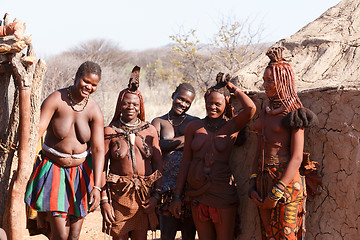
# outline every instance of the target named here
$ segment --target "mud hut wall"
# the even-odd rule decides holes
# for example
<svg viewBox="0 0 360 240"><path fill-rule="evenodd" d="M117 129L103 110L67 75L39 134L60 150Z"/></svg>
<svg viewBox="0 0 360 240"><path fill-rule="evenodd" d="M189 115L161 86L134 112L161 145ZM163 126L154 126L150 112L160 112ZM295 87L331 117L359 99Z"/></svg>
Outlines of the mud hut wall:
<svg viewBox="0 0 360 240"><path fill-rule="evenodd" d="M334 89L317 89L300 93L299 96L304 106L316 113L319 119L319 125L305 131L305 142L304 151L310 152L312 161L319 161L319 170L322 177L323 183L319 190L321 194L307 201L306 226L306 239L357 239L360 225L360 155L359 141L360 137L360 118L360 92L355 89L340 90ZM238 186L238 193L240 200L240 205L238 210L240 214L240 227L242 232L237 239L260 239L260 224L257 209L247 195L249 177L258 139L255 134L249 133L247 141L243 146L235 148L232 156L231 163ZM250 131L266 98L264 94L258 92L251 96L257 106L257 114L254 119L249 125Z"/></svg>

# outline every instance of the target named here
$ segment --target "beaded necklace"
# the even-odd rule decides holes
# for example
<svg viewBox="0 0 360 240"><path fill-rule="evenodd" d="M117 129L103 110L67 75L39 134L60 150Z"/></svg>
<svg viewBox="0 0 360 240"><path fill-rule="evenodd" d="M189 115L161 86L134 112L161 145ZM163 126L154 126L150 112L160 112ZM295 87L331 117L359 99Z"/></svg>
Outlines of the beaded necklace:
<svg viewBox="0 0 360 240"><path fill-rule="evenodd" d="M174 127L178 127L179 126L184 122L187 117L187 115L185 114L180 116L183 118L180 123L176 124L173 123L173 119L171 119L170 114L168 111L167 115L167 119L170 124Z"/></svg>
<svg viewBox="0 0 360 240"><path fill-rule="evenodd" d="M281 100L279 99L270 99L270 103L272 111L273 110L279 108L282 106L283 106L283 104Z"/></svg>
<svg viewBox="0 0 360 240"><path fill-rule="evenodd" d="M75 111L78 112L80 112L84 110L87 105L89 99L89 95L87 96L79 102L77 103L75 103L75 102L72 95L71 90L73 86L69 86L67 89L67 95L69 99L71 108ZM79 106L79 107L83 106L82 107L81 109L76 109L75 106Z"/></svg>

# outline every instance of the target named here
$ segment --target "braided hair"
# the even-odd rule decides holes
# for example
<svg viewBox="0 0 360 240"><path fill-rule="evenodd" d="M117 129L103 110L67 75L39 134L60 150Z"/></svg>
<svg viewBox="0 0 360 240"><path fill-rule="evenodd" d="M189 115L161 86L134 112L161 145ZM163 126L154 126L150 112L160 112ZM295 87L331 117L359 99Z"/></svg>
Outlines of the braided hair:
<svg viewBox="0 0 360 240"><path fill-rule="evenodd" d="M138 96L140 100L140 111L138 117L141 121L145 121L145 113L144 102L142 94L139 90L133 91L132 91L127 88L123 90L119 93L119 94L117 106L119 106L119 109L122 104L122 102L126 94L134 94ZM118 116L114 115L114 120L117 120L118 117L120 117L120 110ZM116 111L117 113L117 108Z"/></svg>
<svg viewBox="0 0 360 240"><path fill-rule="evenodd" d="M283 51L286 49L283 47L273 47L268 50L266 54L270 59L270 61L266 69L268 68L272 70L276 90L280 100L284 106L287 111L290 112L303 107L303 106L295 90L295 75L293 70L291 66L283 57Z"/></svg>

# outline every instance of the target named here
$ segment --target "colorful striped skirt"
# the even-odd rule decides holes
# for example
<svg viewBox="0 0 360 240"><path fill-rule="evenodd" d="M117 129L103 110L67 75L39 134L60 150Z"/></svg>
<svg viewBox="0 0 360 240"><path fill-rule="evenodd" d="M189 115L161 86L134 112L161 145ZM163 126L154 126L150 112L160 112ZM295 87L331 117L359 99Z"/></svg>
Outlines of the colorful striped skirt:
<svg viewBox="0 0 360 240"><path fill-rule="evenodd" d="M88 155L85 161L81 165L74 167L63 167L55 163L45 156L40 152L35 164L33 172L27 186L25 197L25 203L33 209L39 212L53 212L54 215L65 215L80 218L84 217L88 214L90 193L92 189L93 183L92 162L91 155Z"/></svg>

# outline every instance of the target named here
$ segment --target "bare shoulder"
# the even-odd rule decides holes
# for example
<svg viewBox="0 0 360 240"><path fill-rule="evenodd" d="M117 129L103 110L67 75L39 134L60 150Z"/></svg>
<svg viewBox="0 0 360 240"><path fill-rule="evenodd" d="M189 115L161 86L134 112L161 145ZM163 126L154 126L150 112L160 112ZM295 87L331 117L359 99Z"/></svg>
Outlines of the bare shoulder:
<svg viewBox="0 0 360 240"><path fill-rule="evenodd" d="M65 100L63 99L62 98L62 94L64 93L65 89L60 89L58 90L57 90L50 94L43 102L43 103L48 102L46 103L50 102L55 104L59 102L59 100Z"/></svg>
<svg viewBox="0 0 360 240"><path fill-rule="evenodd" d="M115 133L115 130L110 126L106 126L104 129L104 133L107 134L111 134Z"/></svg>
<svg viewBox="0 0 360 240"><path fill-rule="evenodd" d="M57 90L50 94L42 103L41 107L42 111L50 111L51 108L53 112L55 109L59 109L60 106L66 104L64 96L65 96L65 89L59 89L61 90Z"/></svg>
<svg viewBox="0 0 360 240"><path fill-rule="evenodd" d="M116 136L117 133L116 132L112 127L108 126L104 128L104 137L105 141L109 141Z"/></svg>
<svg viewBox="0 0 360 240"><path fill-rule="evenodd" d="M87 108L88 107L90 113L92 118L103 118L103 115L101 109L95 100L91 98L89 98L88 104Z"/></svg>
<svg viewBox="0 0 360 240"><path fill-rule="evenodd" d="M195 117L197 116L187 115L186 118L185 123L186 125L195 120L199 120L201 118Z"/></svg>
<svg viewBox="0 0 360 240"><path fill-rule="evenodd" d="M151 121L152 126L153 125L157 125L160 124L162 120L161 121L161 117L157 117L155 118Z"/></svg>
<svg viewBox="0 0 360 240"><path fill-rule="evenodd" d="M200 118L195 116L189 115L187 115L187 118L190 120L199 120Z"/></svg>
<svg viewBox="0 0 360 240"><path fill-rule="evenodd" d="M156 124L161 124L165 122L167 122L167 116L165 113L165 115L158 117L154 118L151 123L151 124L155 125Z"/></svg>
<svg viewBox="0 0 360 240"><path fill-rule="evenodd" d="M204 126L203 120L198 118L196 119L195 119L188 124L186 128L186 131L190 131L188 130L195 131L197 129L198 129Z"/></svg>
<svg viewBox="0 0 360 240"><path fill-rule="evenodd" d="M149 126L147 129L150 135L156 135L157 137L157 131L155 127L156 126L152 126L154 125L148 123L149 122L145 122L144 125L145 126L146 124L150 125Z"/></svg>

